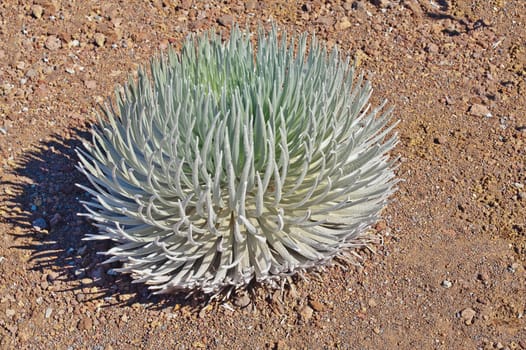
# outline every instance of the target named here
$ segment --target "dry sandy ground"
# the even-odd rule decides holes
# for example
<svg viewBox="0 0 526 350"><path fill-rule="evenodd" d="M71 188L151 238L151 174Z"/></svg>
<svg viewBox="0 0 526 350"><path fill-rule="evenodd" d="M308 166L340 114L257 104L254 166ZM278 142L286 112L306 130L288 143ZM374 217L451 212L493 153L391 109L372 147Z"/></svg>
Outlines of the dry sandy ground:
<svg viewBox="0 0 526 350"><path fill-rule="evenodd" d="M121 0L115 1L3 0L0 5L0 337L1 349L196 349L526 349L526 225L526 1L518 0L236 1ZM81 241L82 236L94 228L76 215L85 194L73 185L86 182L75 169L76 160L73 150L94 119L98 104L140 64L172 43L177 48L186 34L216 28L227 32L234 21L253 29L259 24L267 26L271 20L292 32L312 31L321 39L358 59L359 65L375 86L375 103L385 98L395 107L400 142L393 154L401 158L397 175L404 180L376 229L383 239L375 254L364 252L362 266L332 267L320 275L310 274L282 292L253 287L250 298L241 295L225 303L203 304L201 297L149 297L145 286L130 285L130 278L106 274L110 266L99 266L97 253L108 245ZM36 226L46 223L47 229L39 230Z"/></svg>

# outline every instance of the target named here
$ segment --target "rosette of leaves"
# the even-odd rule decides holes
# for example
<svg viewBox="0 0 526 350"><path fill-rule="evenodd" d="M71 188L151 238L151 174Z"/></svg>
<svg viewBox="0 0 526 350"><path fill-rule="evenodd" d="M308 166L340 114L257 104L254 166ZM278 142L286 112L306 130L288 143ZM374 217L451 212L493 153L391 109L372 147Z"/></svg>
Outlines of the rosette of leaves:
<svg viewBox="0 0 526 350"><path fill-rule="evenodd" d="M106 262L120 262L118 272L133 274L134 282L144 282L158 293L180 290L197 290L216 293L227 287L243 287L252 281L271 282L312 267L321 266L363 244L369 227L376 222L394 188L393 162L387 154L396 143L396 135L388 136L393 126L389 126L390 110L382 112L383 106L371 109L368 101L372 91L370 84L355 74L355 67L335 49L331 50L306 34L288 39L274 28L267 34L260 30L257 36L257 50L253 47L249 34L234 28L226 41L214 33L188 37L178 54L170 49L168 54L152 60L148 72L140 68L138 77L116 92L115 101L106 105L92 134L92 141L79 151L79 168L93 185L84 188L93 199L83 202L99 233L87 235L86 239L114 241Z"/></svg>

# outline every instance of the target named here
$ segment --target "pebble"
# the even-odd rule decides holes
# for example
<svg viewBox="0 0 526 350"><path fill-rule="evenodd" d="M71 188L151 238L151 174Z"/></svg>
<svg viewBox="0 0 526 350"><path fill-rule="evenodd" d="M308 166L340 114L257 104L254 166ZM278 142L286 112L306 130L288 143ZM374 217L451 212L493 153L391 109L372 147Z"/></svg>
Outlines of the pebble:
<svg viewBox="0 0 526 350"><path fill-rule="evenodd" d="M80 46L80 44L79 40L75 39L71 41L68 44L69 47L76 47Z"/></svg>
<svg viewBox="0 0 526 350"><path fill-rule="evenodd" d="M245 293L245 294L239 296L238 295L234 301L234 305L239 306L237 307L243 308L249 305L251 301L249 296Z"/></svg>
<svg viewBox="0 0 526 350"><path fill-rule="evenodd" d="M478 117L484 117L488 118L492 117L492 113L489 111L488 107L480 104L474 104L470 107L469 111L471 115Z"/></svg>
<svg viewBox="0 0 526 350"><path fill-rule="evenodd" d="M86 273L86 270L83 268L78 268L80 269L76 269L74 272L75 277L80 278L81 278L85 277Z"/></svg>
<svg viewBox="0 0 526 350"><path fill-rule="evenodd" d="M227 14L220 16L217 20L217 21L220 25L225 26L225 27L230 26L233 24L234 20L233 16L229 14Z"/></svg>
<svg viewBox="0 0 526 350"><path fill-rule="evenodd" d="M255 0L249 0L245 2L245 8L247 11L256 10L258 6L258 2Z"/></svg>
<svg viewBox="0 0 526 350"><path fill-rule="evenodd" d="M421 18L423 15L423 11L420 4L419 4L417 0L407 0L403 2L404 6L405 6L412 12L414 17L417 18Z"/></svg>
<svg viewBox="0 0 526 350"><path fill-rule="evenodd" d="M44 218L37 218L32 222L32 226L36 229L39 230L45 229L47 228L47 224Z"/></svg>
<svg viewBox="0 0 526 350"><path fill-rule="evenodd" d="M351 27L352 25L352 24L347 17L344 17L340 22L336 24L336 30L341 31L345 30Z"/></svg>
<svg viewBox="0 0 526 350"><path fill-rule="evenodd" d="M62 45L61 41L57 36L51 35L49 36L48 36L44 44L45 48L46 48L51 51L55 51L59 49Z"/></svg>
<svg viewBox="0 0 526 350"><path fill-rule="evenodd" d="M35 78L38 74L39 73L35 70L31 68L32 69L28 69L28 71L26 73L26 77L31 78Z"/></svg>
<svg viewBox="0 0 526 350"><path fill-rule="evenodd" d="M310 307L315 310L315 311L320 312L324 311L325 307L321 302L314 300L310 300L309 303Z"/></svg>
<svg viewBox="0 0 526 350"><path fill-rule="evenodd" d="M445 280L443 281L442 281L441 285L443 286L441 287L447 288L451 288L452 286L452 282L448 281L450 280Z"/></svg>
<svg viewBox="0 0 526 350"><path fill-rule="evenodd" d="M95 80L86 80L85 82L84 80L85 87L88 89L92 90L96 88L97 86L97 84Z"/></svg>
<svg viewBox="0 0 526 350"><path fill-rule="evenodd" d="M45 312L45 318L49 318L51 315L53 311L53 309L49 307L48 307Z"/></svg>
<svg viewBox="0 0 526 350"><path fill-rule="evenodd" d="M106 39L104 34L100 33L95 33L93 38L95 43L98 47L103 47L105 43Z"/></svg>
<svg viewBox="0 0 526 350"><path fill-rule="evenodd" d="M7 309L5 312L6 316L9 318L13 317L16 313L16 311L12 309Z"/></svg>
<svg viewBox="0 0 526 350"><path fill-rule="evenodd" d="M37 4L38 5L33 5L31 8L31 13L34 18L39 19L42 17L43 11L43 7Z"/></svg>
<svg viewBox="0 0 526 350"><path fill-rule="evenodd" d="M425 48L426 52L433 54L435 54L439 52L439 46L433 43L428 43Z"/></svg>
<svg viewBox="0 0 526 350"><path fill-rule="evenodd" d="M83 330L91 330L91 329L93 325L92 321L89 317L85 316L80 321L78 325L78 329L82 331Z"/></svg>
<svg viewBox="0 0 526 350"><path fill-rule="evenodd" d="M40 284L41 289L43 290L47 290L49 287L49 283L46 281L42 281Z"/></svg>
<svg viewBox="0 0 526 350"><path fill-rule="evenodd" d="M313 315L313 311L314 311L310 306L306 305L305 306L301 308L300 313L301 318L304 322L308 322L312 317Z"/></svg>
<svg viewBox="0 0 526 350"><path fill-rule="evenodd" d="M476 311L471 308L466 308L461 311L460 315L462 319L466 325L470 325L473 323L473 319L476 314Z"/></svg>
<svg viewBox="0 0 526 350"><path fill-rule="evenodd" d="M372 3L376 6L380 8L385 8L391 5L391 2L388 0L373 0Z"/></svg>
<svg viewBox="0 0 526 350"><path fill-rule="evenodd" d="M520 266L520 264L516 262L514 263L513 263L508 267L508 271L512 273L515 273Z"/></svg>
<svg viewBox="0 0 526 350"><path fill-rule="evenodd" d="M478 274L477 277L481 282L486 283L489 281L489 277L487 273L483 272L482 272Z"/></svg>
<svg viewBox="0 0 526 350"><path fill-rule="evenodd" d="M50 282L54 282L59 276L59 274L58 273L54 271L50 271L47 275L47 280Z"/></svg>
<svg viewBox="0 0 526 350"><path fill-rule="evenodd" d="M436 144L445 144L446 142L446 138L444 136L440 135L435 137L434 136L433 142Z"/></svg>

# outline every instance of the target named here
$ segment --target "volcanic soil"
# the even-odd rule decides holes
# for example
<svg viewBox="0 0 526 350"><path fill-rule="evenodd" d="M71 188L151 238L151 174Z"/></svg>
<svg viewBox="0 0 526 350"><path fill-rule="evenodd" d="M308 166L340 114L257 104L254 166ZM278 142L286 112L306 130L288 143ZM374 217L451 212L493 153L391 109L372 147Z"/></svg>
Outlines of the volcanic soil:
<svg viewBox="0 0 526 350"><path fill-rule="evenodd" d="M526 0L489 0L223 1L125 0L117 1L3 0L0 4L0 345L2 349L368 349L526 349ZM84 234L95 231L89 222L76 215L87 196L74 184L87 182L75 168L77 161L74 151L95 120L99 104L153 56L171 45L178 49L185 35L216 29L227 33L235 22L254 31L260 24L268 29L272 22L291 33L309 32L353 58L374 87L373 105L387 98L394 111L400 141L391 155L399 158L397 174L403 181L374 229L383 242L360 252L361 265L344 264L296 278L281 291L256 286L225 301L209 301L199 295L151 296L145 286L133 284L128 276L113 275L96 252L106 250L109 244L81 241Z"/></svg>

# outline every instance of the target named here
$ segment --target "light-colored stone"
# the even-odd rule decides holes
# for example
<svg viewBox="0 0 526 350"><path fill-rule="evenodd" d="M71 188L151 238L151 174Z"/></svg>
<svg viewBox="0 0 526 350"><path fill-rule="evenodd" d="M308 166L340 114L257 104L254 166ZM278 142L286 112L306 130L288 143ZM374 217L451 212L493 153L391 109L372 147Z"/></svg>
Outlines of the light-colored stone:
<svg viewBox="0 0 526 350"><path fill-rule="evenodd" d="M312 317L313 315L313 311L314 311L310 306L306 305L301 308L300 313L301 318L304 322L308 322Z"/></svg>
<svg viewBox="0 0 526 350"><path fill-rule="evenodd" d="M40 19L42 17L43 11L43 7L40 5L36 4L31 7L31 12L32 16L36 18L36 19Z"/></svg>
<svg viewBox="0 0 526 350"><path fill-rule="evenodd" d="M464 308L466 309L462 310L460 315L462 319L466 325L471 325L473 322L474 316L476 315L476 311L471 308Z"/></svg>
<svg viewBox="0 0 526 350"><path fill-rule="evenodd" d="M341 31L345 30L351 27L352 25L352 24L347 17L343 17L340 22L337 23L335 27L337 29L335 30Z"/></svg>
<svg viewBox="0 0 526 350"><path fill-rule="evenodd" d="M55 51L61 48L62 44L61 40L56 36L52 35L51 35L47 37L45 42L44 44L45 48L51 51Z"/></svg>
<svg viewBox="0 0 526 350"><path fill-rule="evenodd" d="M104 34L100 33L95 33L93 37L95 44L99 47L103 47L105 43L106 39Z"/></svg>
<svg viewBox="0 0 526 350"><path fill-rule="evenodd" d="M471 115L478 117L488 117L486 118L492 117L492 113L489 110L487 106L480 104L474 104L470 107L469 111Z"/></svg>

